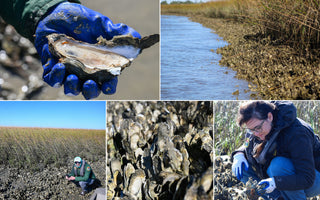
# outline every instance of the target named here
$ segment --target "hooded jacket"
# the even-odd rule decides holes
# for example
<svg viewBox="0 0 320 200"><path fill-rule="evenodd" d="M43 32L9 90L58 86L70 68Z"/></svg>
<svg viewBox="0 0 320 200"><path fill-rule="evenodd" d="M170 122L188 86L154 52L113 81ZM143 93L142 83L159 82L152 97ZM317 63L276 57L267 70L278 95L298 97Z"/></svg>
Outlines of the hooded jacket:
<svg viewBox="0 0 320 200"><path fill-rule="evenodd" d="M279 101L277 102L271 102L276 105L276 109L272 112L273 116L273 124L271 131L266 137L266 144L262 152L258 158L254 158L255 148L262 142L254 135L247 134L246 144L239 148L239 149L232 153L232 157L236 152L243 152L245 155L250 165L261 179L268 178L268 176L266 172L272 159L277 156L289 158L292 162L295 169L295 174L288 176L276 176L274 177L277 189L280 190L299 190L306 189L312 186L315 179L315 170L320 171L320 144L319 137L315 135L309 124L298 118L297 119L296 108L292 102Z"/></svg>

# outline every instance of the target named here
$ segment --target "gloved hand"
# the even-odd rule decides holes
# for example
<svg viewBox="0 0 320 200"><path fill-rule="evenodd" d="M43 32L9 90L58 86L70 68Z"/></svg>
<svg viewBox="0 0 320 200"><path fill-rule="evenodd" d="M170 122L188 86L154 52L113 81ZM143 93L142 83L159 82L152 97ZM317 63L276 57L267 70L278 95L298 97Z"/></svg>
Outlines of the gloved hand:
<svg viewBox="0 0 320 200"><path fill-rule="evenodd" d="M99 35L108 40L117 35L123 35L130 34L134 37L141 38L140 34L130 27L124 24L113 24L109 18L97 12L75 3L63 2L54 7L38 24L35 35L35 46L40 56L44 70L43 76L43 80L53 87L59 87L64 84L64 93L67 95L77 95L82 91L83 96L87 99L97 98L101 94L101 89L104 94L114 94L116 91L117 81L117 77L109 81L102 84L101 88L99 88L98 84L92 80L86 80L83 84L75 74L66 74L66 70L64 65L58 62L49 51L48 46L48 41L46 36L52 33L62 33L72 37L78 40L90 43L96 43Z"/></svg>
<svg viewBox="0 0 320 200"><path fill-rule="evenodd" d="M238 180L241 180L243 176L243 169L247 171L248 171L249 167L249 165L243 153L238 153L234 155L233 159L232 170L233 174L237 177Z"/></svg>
<svg viewBox="0 0 320 200"><path fill-rule="evenodd" d="M274 191L275 188L276 190L276 187L275 182L273 177L271 178L269 178L261 180L258 184L259 185L265 184L267 185L263 188L261 188L267 192L265 193L270 193Z"/></svg>

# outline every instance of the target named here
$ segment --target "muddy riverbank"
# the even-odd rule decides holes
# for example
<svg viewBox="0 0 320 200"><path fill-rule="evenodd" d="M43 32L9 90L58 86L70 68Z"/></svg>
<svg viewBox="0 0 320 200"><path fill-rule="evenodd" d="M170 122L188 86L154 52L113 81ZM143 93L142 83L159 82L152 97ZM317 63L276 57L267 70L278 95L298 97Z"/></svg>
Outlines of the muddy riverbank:
<svg viewBox="0 0 320 200"><path fill-rule="evenodd" d="M251 90L258 93L258 96L251 95L252 99L258 98L267 99L320 99L319 77L320 73L319 68L320 64L319 53L313 52L313 54L303 55L299 54L297 49L294 49L287 45L283 45L283 41L276 41L261 34L258 27L225 19L205 17L201 15L189 15L191 20L202 24L207 27L212 29L220 36L230 44L226 47L220 48L216 52L222 55L220 64L231 68L237 72L236 78L244 79L250 82L249 86Z"/></svg>
<svg viewBox="0 0 320 200"><path fill-rule="evenodd" d="M21 169L8 167L4 165L0 166L0 199L46 199L51 199L55 200L62 199L81 199L79 200L89 199L94 192L94 190L90 192L84 196L80 196L81 188L77 188L74 183L68 182L65 178L65 174L70 173L72 167L72 163L69 165L59 167L52 165L44 167L39 171L34 172L27 169ZM105 160L106 159L102 158L95 162L88 162L91 166L96 176L101 182L101 187L105 188Z"/></svg>

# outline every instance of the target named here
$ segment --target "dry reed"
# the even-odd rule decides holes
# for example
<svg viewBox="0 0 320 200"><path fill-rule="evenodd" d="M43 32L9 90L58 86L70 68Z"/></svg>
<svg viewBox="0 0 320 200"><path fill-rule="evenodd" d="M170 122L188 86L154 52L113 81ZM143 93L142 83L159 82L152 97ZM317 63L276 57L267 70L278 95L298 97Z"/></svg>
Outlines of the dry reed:
<svg viewBox="0 0 320 200"><path fill-rule="evenodd" d="M99 130L69 129L33 128L0 127L0 153L1 155L0 164L8 165L11 167L28 168L33 170L37 170L46 166L46 165L53 164L57 166L57 167L67 165L72 158L76 156L83 157L90 161L95 161L100 157L105 155L105 130Z"/></svg>

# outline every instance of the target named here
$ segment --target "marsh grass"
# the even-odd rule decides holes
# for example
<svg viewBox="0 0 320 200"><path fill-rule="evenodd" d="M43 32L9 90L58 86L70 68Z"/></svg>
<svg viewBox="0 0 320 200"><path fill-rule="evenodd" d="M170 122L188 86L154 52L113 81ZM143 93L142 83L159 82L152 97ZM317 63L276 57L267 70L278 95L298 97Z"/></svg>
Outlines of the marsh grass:
<svg viewBox="0 0 320 200"><path fill-rule="evenodd" d="M301 53L307 55L318 52L312 50L320 48L320 2L312 0L232 0L228 1L218 1L195 4L161 5L161 12L164 14L191 15L200 15L212 18L221 18L239 21L255 26L260 30L262 35L271 39L278 45L282 44L289 45L296 48Z"/></svg>
<svg viewBox="0 0 320 200"><path fill-rule="evenodd" d="M72 159L76 156L82 157L89 161L95 161L100 157L105 155L105 130L99 130L69 129L37 128L32 128L0 127L0 163L11 167L26 168L33 170L38 170L50 164L54 164L57 167L67 165L70 163L70 159Z"/></svg>
<svg viewBox="0 0 320 200"><path fill-rule="evenodd" d="M232 1L217 1L213 2L210 2L194 4L175 4L161 5L161 10L162 14L167 14L186 15L191 15L198 14L209 17L216 18L233 18L236 11L235 6L238 6Z"/></svg>
<svg viewBox="0 0 320 200"><path fill-rule="evenodd" d="M260 6L259 13L256 14L257 21L259 26L263 28L265 34L270 37L274 40L280 40L280 43L288 44L294 47L296 47L303 51L313 49L318 49L320 46L320 2L312 0L260 0Z"/></svg>
<svg viewBox="0 0 320 200"><path fill-rule="evenodd" d="M238 148L243 144L245 131L238 127L236 123L237 114L239 107L244 101L215 101L214 104L215 119L214 128L214 141L215 151L216 155L223 155L227 154L230 155L234 150ZM320 101L292 101L297 108L297 116L305 121L310 124L316 134L319 135L320 127Z"/></svg>
<svg viewBox="0 0 320 200"><path fill-rule="evenodd" d="M214 126L214 141L215 151L216 155L222 155L229 154L238 147L242 145L244 136L244 132L237 126L236 121L237 113L242 101L215 101L214 104L214 111L215 115Z"/></svg>
<svg viewBox="0 0 320 200"><path fill-rule="evenodd" d="M202 3L204 4L173 4L161 5L161 13L164 14L170 14L181 15L198 14L202 14L203 11L209 8L207 3Z"/></svg>

